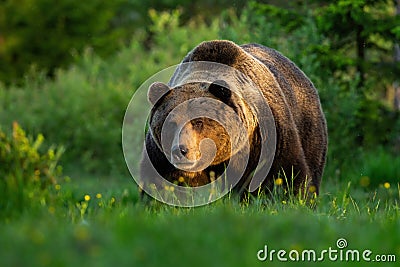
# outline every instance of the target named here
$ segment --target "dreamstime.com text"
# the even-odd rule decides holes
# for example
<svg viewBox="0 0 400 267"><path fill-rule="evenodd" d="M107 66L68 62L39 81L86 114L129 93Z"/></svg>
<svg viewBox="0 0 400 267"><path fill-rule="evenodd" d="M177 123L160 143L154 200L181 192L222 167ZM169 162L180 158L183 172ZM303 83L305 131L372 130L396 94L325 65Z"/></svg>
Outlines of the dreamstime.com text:
<svg viewBox="0 0 400 267"><path fill-rule="evenodd" d="M329 247L320 251L310 249L306 249L299 251L294 249L289 251L283 249L277 250L273 249L269 249L267 245L262 249L257 252L257 259L260 261L279 261L284 262L288 261L299 262L320 262L325 261L358 262L362 261L367 262L396 262L396 255L392 254L375 254L369 249L362 250L354 249L347 249L347 240L343 238L339 238L336 243L336 247Z"/></svg>

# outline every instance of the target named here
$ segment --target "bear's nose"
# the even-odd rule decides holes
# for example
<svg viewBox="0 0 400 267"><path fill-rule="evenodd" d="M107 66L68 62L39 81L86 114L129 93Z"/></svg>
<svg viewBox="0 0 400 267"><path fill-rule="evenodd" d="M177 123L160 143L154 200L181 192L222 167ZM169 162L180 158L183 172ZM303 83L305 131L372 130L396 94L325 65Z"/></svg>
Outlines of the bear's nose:
<svg viewBox="0 0 400 267"><path fill-rule="evenodd" d="M188 150L186 146L182 145L177 145L173 147L172 152L173 157L177 160L181 160L188 152Z"/></svg>

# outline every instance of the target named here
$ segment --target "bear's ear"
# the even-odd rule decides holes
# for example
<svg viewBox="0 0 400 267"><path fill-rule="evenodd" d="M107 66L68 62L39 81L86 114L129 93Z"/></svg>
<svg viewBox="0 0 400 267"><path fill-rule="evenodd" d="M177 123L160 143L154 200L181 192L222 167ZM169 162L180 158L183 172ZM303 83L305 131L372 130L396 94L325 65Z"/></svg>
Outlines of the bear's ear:
<svg viewBox="0 0 400 267"><path fill-rule="evenodd" d="M225 103L229 101L231 97L232 94L228 84L223 80L217 80L210 84L209 89L208 87L209 92L219 99Z"/></svg>
<svg viewBox="0 0 400 267"><path fill-rule="evenodd" d="M156 82L152 84L151 84L148 91L148 98L149 102L153 105L165 94L171 89L165 84L161 82Z"/></svg>

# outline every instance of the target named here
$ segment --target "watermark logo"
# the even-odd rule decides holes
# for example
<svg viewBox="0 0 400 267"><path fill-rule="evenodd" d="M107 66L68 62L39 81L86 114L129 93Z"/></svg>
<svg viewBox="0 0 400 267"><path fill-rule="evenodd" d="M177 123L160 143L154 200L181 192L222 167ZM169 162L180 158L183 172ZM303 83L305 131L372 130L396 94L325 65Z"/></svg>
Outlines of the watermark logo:
<svg viewBox="0 0 400 267"><path fill-rule="evenodd" d="M270 249L266 244L263 249L262 249L257 252L257 260L264 262L268 262L279 261L284 262L288 261L297 262L317 262L330 261L337 262L335 261L346 262L396 262L396 254L374 254L371 250L367 249L363 250L347 248L348 244L347 240L343 238L339 238L336 242L336 247L330 247L319 251L312 249L305 249L301 251L296 250L274 249Z"/></svg>
<svg viewBox="0 0 400 267"><path fill-rule="evenodd" d="M343 238L339 238L336 243L337 248L341 249L346 248L348 244L347 245L347 240Z"/></svg>
<svg viewBox="0 0 400 267"><path fill-rule="evenodd" d="M260 138L259 159L254 168L252 178L245 181L243 185L251 191L256 190L262 183L266 177L272 164L275 152L276 140L276 132L274 118L263 94L250 78L232 67L216 62L195 62L183 63L163 70L152 76L137 89L128 106L124 117L122 133L122 144L125 160L129 170L136 183L149 195L158 200L167 204L185 207L190 207L204 205L214 201L225 195L238 184L246 170L249 160L253 165L255 160L250 158L250 138L248 130L249 124L232 107L222 100L200 94L180 103L174 104L172 110L168 111L160 128L152 129L149 122L160 103L154 100L148 101L148 93L150 86L156 82L167 84L170 89L189 85L198 84L198 90L208 90L206 86L217 82L222 87L228 87L229 93L240 99L240 109L245 108L253 115L258 124L257 130ZM187 124L199 118L206 118L213 121L219 127L225 129L231 144L229 152L225 152L230 158L224 172L213 177L214 172L210 171L211 182L204 185L192 187L179 185L160 171L161 163L151 159L151 151L146 146L146 133L150 132L154 138L156 134L151 131L158 131L159 137L155 142L166 158L175 169L190 176L211 168L219 148L212 138L205 138L198 143L199 158L192 159L184 148L179 146L182 141L178 139L186 129ZM144 165L149 176L143 177L141 169ZM163 101L162 94L157 100Z"/></svg>

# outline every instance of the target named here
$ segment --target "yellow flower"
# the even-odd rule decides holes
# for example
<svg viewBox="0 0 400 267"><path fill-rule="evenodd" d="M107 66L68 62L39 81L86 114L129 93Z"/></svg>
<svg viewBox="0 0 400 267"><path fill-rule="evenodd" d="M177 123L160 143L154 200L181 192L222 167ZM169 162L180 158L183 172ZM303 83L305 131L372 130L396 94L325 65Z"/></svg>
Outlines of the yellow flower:
<svg viewBox="0 0 400 267"><path fill-rule="evenodd" d="M91 198L90 195L85 195L84 198L85 201L90 201Z"/></svg>
<svg viewBox="0 0 400 267"><path fill-rule="evenodd" d="M55 187L56 190L60 190L61 189L61 185L60 184L56 184Z"/></svg>
<svg viewBox="0 0 400 267"><path fill-rule="evenodd" d="M279 186L283 184L283 179L281 178L277 178L275 181L275 185Z"/></svg>
<svg viewBox="0 0 400 267"><path fill-rule="evenodd" d="M54 214L55 212L55 208L52 206L51 205L48 209L49 213Z"/></svg>
<svg viewBox="0 0 400 267"><path fill-rule="evenodd" d="M390 187L390 183L389 182L385 182L383 186L387 189L391 188Z"/></svg>
<svg viewBox="0 0 400 267"><path fill-rule="evenodd" d="M178 180L180 183L184 183L185 181L185 180L181 175Z"/></svg>
<svg viewBox="0 0 400 267"><path fill-rule="evenodd" d="M98 199L102 198L102 194L101 193L97 193L96 196L97 200Z"/></svg>
<svg viewBox="0 0 400 267"><path fill-rule="evenodd" d="M363 187L368 187L370 183L370 178L367 176L362 176L360 180L360 185Z"/></svg>
<svg viewBox="0 0 400 267"><path fill-rule="evenodd" d="M309 192L312 193L316 192L316 187L313 185L312 184L309 188Z"/></svg>

